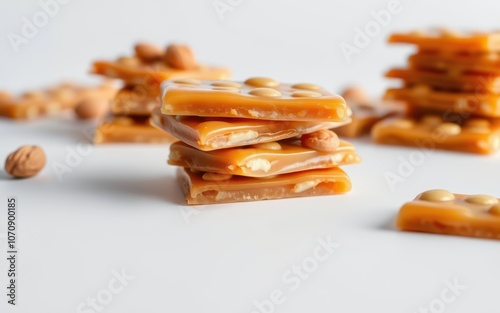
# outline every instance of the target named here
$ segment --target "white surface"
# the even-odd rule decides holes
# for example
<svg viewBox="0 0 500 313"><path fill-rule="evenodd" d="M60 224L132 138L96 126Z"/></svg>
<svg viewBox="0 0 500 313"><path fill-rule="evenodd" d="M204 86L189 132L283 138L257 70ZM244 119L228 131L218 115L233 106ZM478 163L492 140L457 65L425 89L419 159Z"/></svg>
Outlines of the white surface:
<svg viewBox="0 0 500 313"><path fill-rule="evenodd" d="M47 151L48 163L44 171L33 179L11 180L3 173L0 181L1 205L5 208L7 196L17 196L19 205L19 312L75 312L80 303L100 292L112 277L111 270L124 268L136 278L105 308L105 312L252 312L252 301L266 299L274 288L285 291L287 299L275 312L360 312L369 309L374 312L413 312L440 296L444 279L456 279L469 288L447 308L447 312L472 312L479 307L496 307L497 284L500 277L498 242L493 241L397 232L391 225L400 205L421 191L432 188L446 188L456 192L498 194L498 157L485 157L435 152L392 192L384 179L385 171L395 171L400 157L407 158L416 150L374 146L364 140L354 141L364 159L362 164L344 168L352 178L354 190L346 196L295 199L198 207L189 215L173 176L173 168L165 165L167 146L128 145L85 147L92 150L72 172L63 175L60 183L52 167L57 163L66 164L67 149L77 150L79 141L85 142L84 132L93 126L68 119L43 121L24 125L1 120L0 131L3 135L0 155L5 156L22 142L42 145ZM281 276L292 266L313 255L317 237L329 236L342 245L294 292ZM0 216L0 229L4 231L6 214ZM5 264L2 258L2 279ZM4 238L0 246L5 251Z"/></svg>
<svg viewBox="0 0 500 313"><path fill-rule="evenodd" d="M484 193L498 196L499 156L487 157L433 151L393 192L383 177L388 170L396 173L401 158L406 159L417 150L375 146L366 139L354 141L364 160L362 164L345 168L353 180L354 188L350 195L208 206L187 211L173 176L174 169L164 164L169 150L164 146L123 145L95 147L60 183L52 168L57 162L65 164L69 149L75 150L93 123L79 123L69 117L30 123L15 123L0 119L0 159L22 144L37 144L46 148L48 164L42 173L33 179L12 180L0 172L0 236L5 233L6 197L17 196L19 203L19 312L77 312L80 304L103 292L113 277L112 271L124 269L135 278L101 312L256 312L253 302L268 299L274 289L282 290L287 298L273 312L415 312L440 298L446 280L457 280L468 288L444 309L448 312L497 312L500 250L496 241L397 232L391 226L400 205L425 189L444 188L463 193ZM339 42L352 40L354 29L372 21L369 11L387 7L387 1L244 1L221 21L213 9L211 1L71 1L16 55L5 40L0 41L0 87L19 90L51 84L63 78L88 80L86 73L93 58L129 53L132 43L140 38L162 43L176 40L191 43L202 61L231 66L237 79L252 75L269 75L284 81L315 81L336 90L356 80L376 95L388 84L381 74L391 66L403 63L410 49L387 46L384 41L388 33L396 29L409 29L431 25L458 26L491 29L497 26L497 15L488 13L500 10L500 2L438 1L404 1L405 9L348 65L339 51ZM318 238L329 236L340 245L295 292L281 278L292 266L312 257ZM36 1L2 1L0 5L0 23L3 34L20 30L22 17L31 15L40 9ZM4 291L6 264L4 256L0 261L0 281ZM0 312L10 312L5 297L0 295ZM0 237L0 251L5 251L5 237ZM188 221L182 216L193 212Z"/></svg>

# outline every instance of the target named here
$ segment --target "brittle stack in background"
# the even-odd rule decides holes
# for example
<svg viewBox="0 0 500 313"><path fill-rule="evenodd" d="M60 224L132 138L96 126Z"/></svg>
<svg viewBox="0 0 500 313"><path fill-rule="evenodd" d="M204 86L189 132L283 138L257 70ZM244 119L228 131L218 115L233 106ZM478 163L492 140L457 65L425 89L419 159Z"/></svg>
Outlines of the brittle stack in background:
<svg viewBox="0 0 500 313"><path fill-rule="evenodd" d="M231 75L227 69L218 67L211 67L198 64L190 47L183 45L170 45L165 49L152 44L140 43L135 46L135 55L130 57L121 57L114 61L96 61L93 65L93 73L108 77L121 79L124 83L124 87L118 91L111 105L112 115L106 117L101 123L95 133L94 142L99 144L103 143L122 142L155 143L172 142L172 137L151 126L149 121L152 111L160 106L160 85L162 81L169 79L189 78L212 79L226 79Z"/></svg>
<svg viewBox="0 0 500 313"><path fill-rule="evenodd" d="M444 29L440 30L420 31L402 34L393 34L388 42L414 44L419 50L409 58L408 68L390 70L385 76L400 79L405 83L401 88L388 89L384 98L405 101L410 109L407 117L402 119L388 119L377 124L372 131L374 140L379 143L412 146L428 149L440 149L485 154L496 152L500 146L500 60L500 33L463 33Z"/></svg>
<svg viewBox="0 0 500 313"><path fill-rule="evenodd" d="M162 108L153 114L153 120L155 125L181 140L170 145L169 164L179 166L177 173L178 180L189 204L205 204L339 194L351 190L350 178L338 166L361 162L352 144L338 138L332 129L349 123L348 108L343 98L333 94L314 84L284 84L270 78L254 77L242 82L213 80L205 81L190 79L167 81L163 84Z"/></svg>

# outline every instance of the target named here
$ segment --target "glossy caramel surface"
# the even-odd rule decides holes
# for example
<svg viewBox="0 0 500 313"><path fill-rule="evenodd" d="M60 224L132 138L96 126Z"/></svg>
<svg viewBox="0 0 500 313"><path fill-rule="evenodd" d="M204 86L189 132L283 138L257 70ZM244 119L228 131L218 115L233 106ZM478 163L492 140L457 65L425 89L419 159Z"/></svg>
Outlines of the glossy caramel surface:
<svg viewBox="0 0 500 313"><path fill-rule="evenodd" d="M424 192L414 200L402 206L397 219L397 227L402 230L411 231L464 236L494 239L500 239L500 208L498 205L498 199L487 195L474 195L452 194L452 196L445 199L427 199L423 198Z"/></svg>
<svg viewBox="0 0 500 313"><path fill-rule="evenodd" d="M309 84L284 84L269 78L258 78L264 80L250 84L242 82L222 81L181 80L167 81L162 84L163 97L161 110L163 114L172 115L204 116L211 117L228 117L271 120L293 120L342 122L348 118L347 107L343 98L331 93L317 85ZM267 84L270 80L274 84ZM247 80L251 82L252 78Z"/></svg>
<svg viewBox="0 0 500 313"><path fill-rule="evenodd" d="M185 143L204 151L208 151L239 146L276 141L293 137L323 129L332 129L349 123L350 119L343 122L318 122L296 121L278 121L234 118L212 117L182 116L177 116L163 115L158 111L153 112L152 119L155 125L160 128L171 134Z"/></svg>

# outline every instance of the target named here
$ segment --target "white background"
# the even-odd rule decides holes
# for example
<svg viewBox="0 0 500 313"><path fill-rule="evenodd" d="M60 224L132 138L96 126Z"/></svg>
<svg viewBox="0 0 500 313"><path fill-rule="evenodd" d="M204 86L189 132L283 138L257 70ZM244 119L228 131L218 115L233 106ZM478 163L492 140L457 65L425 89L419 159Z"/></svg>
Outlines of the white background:
<svg viewBox="0 0 500 313"><path fill-rule="evenodd" d="M455 279L468 288L443 308L448 312L499 312L498 283L500 279L500 246L496 241L398 232L392 226L399 207L424 189L443 188L462 193L484 193L498 196L499 158L429 151L418 165L404 173L407 177L392 190L384 178L384 172L396 173L403 162L417 155L414 149L374 146L367 137L354 141L365 162L345 169L353 179L353 192L343 196L207 206L188 212L174 178L174 168L165 165L168 147L139 145L89 146L84 135L95 124L76 122L70 115L64 118L22 123L0 120L0 159L23 144L38 144L45 148L49 160L45 169L33 179L13 180L0 171L0 256L0 312L78 312L77 308L89 298L105 294L114 272L124 270L135 278L103 308L101 312L252 312L257 310L253 303L267 300L274 289L283 290L286 300L268 312L418 312L419 308L435 304L434 312L440 312L441 292ZM0 3L0 89L16 91L45 86L67 79L86 82L96 80L87 74L92 60L130 54L134 41L147 40L164 45L169 42L185 42L193 46L200 62L230 66L237 80L253 75L271 76L283 81L314 81L336 91L351 83L361 84L378 97L390 83L382 75L390 66L403 65L412 48L386 45L385 41L389 32L432 26L443 26L490 30L498 27L499 1L401 1L402 10L348 63L338 47L343 42L352 43L356 27L363 28L375 19L369 13L386 8L390 1L321 1L317 0L243 1L220 19L211 0L182 1L122 0L93 1L71 0L15 54L7 38L8 32L20 33L24 17L30 18L41 9L37 1L4 1ZM19 203L19 305L14 310L6 305L5 217L7 196L16 196ZM318 238L328 237L341 245L294 291L281 278L292 266L312 257ZM65 163L68 155L79 147L87 150L81 162L59 182L53 169L54 164Z"/></svg>

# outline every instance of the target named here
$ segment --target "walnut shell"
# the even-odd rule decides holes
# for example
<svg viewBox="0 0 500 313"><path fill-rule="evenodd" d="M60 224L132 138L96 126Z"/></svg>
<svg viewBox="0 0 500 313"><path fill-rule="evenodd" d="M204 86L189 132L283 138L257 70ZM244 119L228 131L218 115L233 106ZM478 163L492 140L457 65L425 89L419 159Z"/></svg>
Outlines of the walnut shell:
<svg viewBox="0 0 500 313"><path fill-rule="evenodd" d="M44 166L46 162L46 157L43 149L37 146L32 146L26 145L21 147L17 150L10 154L7 158L5 164L5 169L7 173L14 177L24 178L33 176L40 172Z"/></svg>

